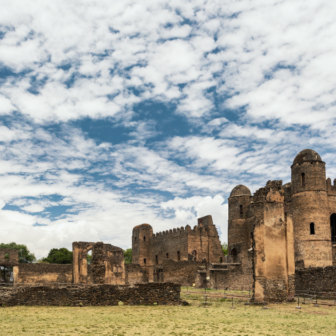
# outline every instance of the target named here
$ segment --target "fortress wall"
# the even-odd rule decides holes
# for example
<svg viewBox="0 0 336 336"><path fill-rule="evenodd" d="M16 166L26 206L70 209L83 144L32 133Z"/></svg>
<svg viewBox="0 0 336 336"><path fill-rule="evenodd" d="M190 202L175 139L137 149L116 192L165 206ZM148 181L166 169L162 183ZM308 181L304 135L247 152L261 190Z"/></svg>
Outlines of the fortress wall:
<svg viewBox="0 0 336 336"><path fill-rule="evenodd" d="M326 266L328 267L308 268L300 270L296 270L295 277L295 287L296 291L303 291L322 292L326 292L330 291L332 292L336 292L336 281L335 283L336 275L336 266Z"/></svg>
<svg viewBox="0 0 336 336"><path fill-rule="evenodd" d="M185 286L192 286L193 283L195 283L195 275L199 267L203 264L198 261L188 261L186 260L177 262L170 260L164 260L162 264L163 279L160 280L166 282L171 282L179 284Z"/></svg>
<svg viewBox="0 0 336 336"><path fill-rule="evenodd" d="M147 283L148 279L146 273L141 267L140 265L136 264L125 264L125 280L127 285L133 285L141 283Z"/></svg>
<svg viewBox="0 0 336 336"><path fill-rule="evenodd" d="M72 283L72 274L73 268L72 264L40 264L37 263L33 264L20 264L16 273L14 280L15 284L24 284L47 283Z"/></svg>

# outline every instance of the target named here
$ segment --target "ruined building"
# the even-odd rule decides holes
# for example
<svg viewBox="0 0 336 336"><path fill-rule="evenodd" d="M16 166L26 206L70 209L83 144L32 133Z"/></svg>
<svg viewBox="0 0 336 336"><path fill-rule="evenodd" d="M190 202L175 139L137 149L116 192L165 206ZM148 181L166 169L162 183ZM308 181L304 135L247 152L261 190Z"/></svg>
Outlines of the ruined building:
<svg viewBox="0 0 336 336"><path fill-rule="evenodd" d="M282 181L269 181L264 188L257 190L253 196L248 188L242 185L237 186L232 190L229 200L229 215L228 230L229 260L239 262L242 268L243 273L247 275L252 271L250 279L254 283L255 295L276 297L290 295L294 292L294 284L295 270L311 267L321 267L330 266L336 263L335 252L336 244L336 190L335 179L332 187L330 178L326 179L325 164L318 153L309 149L300 152L295 158L291 168L291 182L282 186Z"/></svg>

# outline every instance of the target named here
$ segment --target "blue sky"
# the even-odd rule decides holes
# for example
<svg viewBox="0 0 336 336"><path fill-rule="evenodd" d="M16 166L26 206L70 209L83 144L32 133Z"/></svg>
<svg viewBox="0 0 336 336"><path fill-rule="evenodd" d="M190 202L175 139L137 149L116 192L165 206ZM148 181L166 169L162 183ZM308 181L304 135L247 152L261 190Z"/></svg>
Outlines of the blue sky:
<svg viewBox="0 0 336 336"><path fill-rule="evenodd" d="M126 248L130 247L132 227L141 223L151 223L155 232L186 225L196 225L196 217L212 214L222 241L227 241L227 199L234 185L244 184L254 191L272 179L282 179L284 183L290 182L290 166L296 154L305 147L317 150L327 164L327 177L335 178L336 69L335 64L336 3L328 0L314 1L301 0L179 1L66 1L12 0L1 7L0 19L0 241L24 243L40 258L54 247L71 247L72 241L102 241Z"/></svg>

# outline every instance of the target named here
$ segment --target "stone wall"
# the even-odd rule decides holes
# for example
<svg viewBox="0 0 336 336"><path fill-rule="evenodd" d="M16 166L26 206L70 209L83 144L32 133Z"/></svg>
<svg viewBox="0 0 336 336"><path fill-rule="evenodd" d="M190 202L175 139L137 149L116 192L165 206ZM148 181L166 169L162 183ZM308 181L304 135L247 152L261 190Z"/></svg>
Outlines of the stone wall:
<svg viewBox="0 0 336 336"><path fill-rule="evenodd" d="M127 286L128 285L133 285L143 283L147 283L148 281L147 275L145 271L142 269L140 265L136 264L125 264L125 270L126 270L125 274L126 278L125 278Z"/></svg>
<svg viewBox="0 0 336 336"><path fill-rule="evenodd" d="M326 292L336 292L336 266L326 266L328 267L308 268L300 270L296 270L295 277L295 287L296 291Z"/></svg>
<svg viewBox="0 0 336 336"><path fill-rule="evenodd" d="M19 251L14 249L0 248L0 266L14 266L19 265L18 252Z"/></svg>
<svg viewBox="0 0 336 336"><path fill-rule="evenodd" d="M36 263L34 264L21 264L17 267L18 269L14 277L14 283L19 284L52 283L72 283L72 264L42 264Z"/></svg>
<svg viewBox="0 0 336 336"><path fill-rule="evenodd" d="M167 282L171 282L185 286L192 286L193 283L195 283L195 276L197 271L199 267L202 263L198 261L188 261L186 260L182 261L164 260L161 266L155 268L155 274L157 275L154 279L155 282L160 282L162 281Z"/></svg>
<svg viewBox="0 0 336 336"><path fill-rule="evenodd" d="M156 303L159 305L178 305L180 300L180 286L172 283L152 283L150 284L140 284L132 287L123 285L110 285L106 284L100 285L95 285L59 287L46 286L26 287L15 287L11 289L0 288L0 305L11 306L21 305L30 306L110 306L117 305L121 301L126 305L152 305Z"/></svg>

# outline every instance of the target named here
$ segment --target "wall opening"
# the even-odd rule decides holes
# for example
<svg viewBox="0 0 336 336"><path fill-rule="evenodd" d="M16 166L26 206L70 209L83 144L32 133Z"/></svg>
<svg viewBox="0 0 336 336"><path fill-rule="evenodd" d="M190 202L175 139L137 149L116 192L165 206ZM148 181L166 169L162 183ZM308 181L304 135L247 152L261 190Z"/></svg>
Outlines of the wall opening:
<svg viewBox="0 0 336 336"><path fill-rule="evenodd" d="M144 258L143 263L144 261L144 265L146 265L146 258Z"/></svg>
<svg viewBox="0 0 336 336"><path fill-rule="evenodd" d="M332 242L336 242L336 214L334 214L336 213L332 214L330 218L331 230L331 238Z"/></svg>
<svg viewBox="0 0 336 336"><path fill-rule="evenodd" d="M315 224L314 223L310 223L310 234L313 235L315 234Z"/></svg>
<svg viewBox="0 0 336 336"><path fill-rule="evenodd" d="M86 260L87 258L87 265L91 265L92 261L92 250L89 250L87 253Z"/></svg>
<svg viewBox="0 0 336 336"><path fill-rule="evenodd" d="M240 205L240 215L243 215L243 205Z"/></svg>
<svg viewBox="0 0 336 336"><path fill-rule="evenodd" d="M195 258L196 261L197 259L197 252L195 249L192 253L192 254Z"/></svg>
<svg viewBox="0 0 336 336"><path fill-rule="evenodd" d="M143 240L144 241L146 241L146 237L144 235Z"/></svg>
<svg viewBox="0 0 336 336"><path fill-rule="evenodd" d="M237 258L238 260L237 256L237 252L236 248L233 248L231 251L232 262L235 263L237 263Z"/></svg>
<svg viewBox="0 0 336 336"><path fill-rule="evenodd" d="M178 251L177 254L177 260L180 261L180 251Z"/></svg>
<svg viewBox="0 0 336 336"><path fill-rule="evenodd" d="M169 256L169 253L166 253L166 257L168 260Z"/></svg>
<svg viewBox="0 0 336 336"><path fill-rule="evenodd" d="M134 237L134 241L136 242L136 237Z"/></svg>
<svg viewBox="0 0 336 336"><path fill-rule="evenodd" d="M302 173L301 176L301 186L305 186L305 173Z"/></svg>
<svg viewBox="0 0 336 336"><path fill-rule="evenodd" d="M9 253L7 251L4 256L6 260L7 259L8 261L9 257Z"/></svg>
<svg viewBox="0 0 336 336"><path fill-rule="evenodd" d="M158 256L157 254L155 259L156 265L158 265Z"/></svg>
<svg viewBox="0 0 336 336"><path fill-rule="evenodd" d="M223 261L223 258L221 256L220 258L220 263L224 262Z"/></svg>

